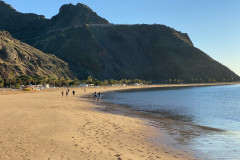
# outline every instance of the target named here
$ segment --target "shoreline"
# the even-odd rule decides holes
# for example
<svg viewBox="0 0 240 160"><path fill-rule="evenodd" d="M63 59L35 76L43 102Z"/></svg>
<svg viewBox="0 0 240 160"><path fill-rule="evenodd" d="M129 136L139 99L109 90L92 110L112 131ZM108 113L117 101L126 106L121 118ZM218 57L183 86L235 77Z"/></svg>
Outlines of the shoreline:
<svg viewBox="0 0 240 160"><path fill-rule="evenodd" d="M199 150L193 150L191 146L184 144L194 138L211 133L220 133L225 132L225 130L214 128L203 126L189 122L169 118L161 117L151 114L136 110L133 109L129 106L118 104L111 102L102 101L100 102L92 98L88 97L93 104L100 105L95 109L101 112L108 113L141 119L145 121L144 125L151 126L155 128L160 134L162 137L164 134L164 139L168 139L167 141L160 140L157 138L151 142L158 146L157 142L158 143L162 143L169 147L185 152L188 150L188 152L195 157L201 159L208 159L208 155L207 155ZM167 86L160 86L145 88L136 88L124 90L120 90L112 91L119 93L138 92L147 91L177 89L182 89L192 87L202 87L207 86L205 85L192 86L186 85L188 86L177 86L171 87ZM105 92L104 97L111 96L111 91L109 92ZM170 144L169 139L171 139L171 143ZM213 85L206 85L208 86L213 86ZM175 144L178 146L171 145Z"/></svg>
<svg viewBox="0 0 240 160"><path fill-rule="evenodd" d="M132 85L128 86L99 86L99 88L111 88L115 91L133 90L145 89L150 88L161 88L178 87L192 87L209 86L226 85L231 85L240 84L240 82L217 82L215 83L195 83L177 84L162 84L144 85L136 86ZM37 91L23 91L18 89L0 88L0 95L13 94L30 93L48 92L63 90L67 89L67 87L60 87L62 88L57 87L55 88L45 89ZM75 89L82 89L85 87L72 87ZM97 88L95 87L86 87L86 89ZM116 90L116 88L119 88L119 90Z"/></svg>
<svg viewBox="0 0 240 160"><path fill-rule="evenodd" d="M63 89L58 89L51 91L43 91L31 93L27 92L14 94L17 92L5 94L0 92L0 98L2 103L0 105L0 159L140 159L197 159L190 151L172 148L164 144L154 144L154 142L163 140L171 143L171 138L166 139L164 132L158 131L152 126L147 125L142 119L120 115L116 115L108 113L104 113L96 110L99 106L88 101L84 97L97 91L106 92L136 88L145 88L141 86L132 86L130 87L110 87L88 88L85 93L82 88L75 89L77 96L75 97L70 94L68 98L61 98L60 91Z"/></svg>

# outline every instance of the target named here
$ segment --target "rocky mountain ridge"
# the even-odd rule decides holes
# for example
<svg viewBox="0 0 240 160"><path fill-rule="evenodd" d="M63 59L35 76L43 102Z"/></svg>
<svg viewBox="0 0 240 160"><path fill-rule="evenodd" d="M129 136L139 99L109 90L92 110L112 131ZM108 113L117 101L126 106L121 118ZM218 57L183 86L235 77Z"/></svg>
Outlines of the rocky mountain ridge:
<svg viewBox="0 0 240 160"><path fill-rule="evenodd" d="M186 33L182 33L164 25L115 25L102 18L85 5L79 3L75 5L70 4L62 6L58 14L50 19L45 18L34 14L23 14L16 11L6 4L0 1L0 9L8 10L8 15L2 10L3 17L0 17L0 29L9 31L15 37L47 53L51 53L68 63L70 68L79 79L84 79L90 75L101 80L110 78L117 79L128 78L133 79L137 78L146 80L150 80L157 83L161 82L165 82L171 79L180 79L186 82L191 82L196 79L207 82L210 78L216 81L230 80L235 80L240 79L236 74L226 67L214 60L205 53L195 47L189 37ZM17 21L16 24L11 22Z"/></svg>

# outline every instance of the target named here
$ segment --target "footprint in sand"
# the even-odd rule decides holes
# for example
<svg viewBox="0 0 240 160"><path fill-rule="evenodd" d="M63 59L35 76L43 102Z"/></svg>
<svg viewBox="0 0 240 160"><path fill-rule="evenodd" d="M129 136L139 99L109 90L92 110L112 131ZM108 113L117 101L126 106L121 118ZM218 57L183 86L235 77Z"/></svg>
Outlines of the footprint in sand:
<svg viewBox="0 0 240 160"><path fill-rule="evenodd" d="M121 160L120 156L122 155L119 154L114 155L117 157L117 160Z"/></svg>

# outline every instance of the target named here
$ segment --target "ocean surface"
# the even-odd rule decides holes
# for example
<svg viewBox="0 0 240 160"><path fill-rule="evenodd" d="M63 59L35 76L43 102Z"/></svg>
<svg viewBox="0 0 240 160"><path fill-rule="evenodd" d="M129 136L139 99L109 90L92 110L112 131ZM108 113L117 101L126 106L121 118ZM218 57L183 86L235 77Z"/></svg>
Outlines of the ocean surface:
<svg viewBox="0 0 240 160"><path fill-rule="evenodd" d="M139 112L159 118L159 126L165 126L161 124L161 119L169 119L173 122L181 122L182 127L175 123L179 128L172 127L171 131L175 128L175 131L183 133L181 141L176 138L178 144L174 144L175 146L184 147L184 145L190 148L195 152L202 153L200 158L207 159L236 160L240 160L240 85L226 85L222 86L214 86L198 87L178 88L154 89L138 91L118 92L114 92L103 96L103 101L110 103L128 107Z"/></svg>

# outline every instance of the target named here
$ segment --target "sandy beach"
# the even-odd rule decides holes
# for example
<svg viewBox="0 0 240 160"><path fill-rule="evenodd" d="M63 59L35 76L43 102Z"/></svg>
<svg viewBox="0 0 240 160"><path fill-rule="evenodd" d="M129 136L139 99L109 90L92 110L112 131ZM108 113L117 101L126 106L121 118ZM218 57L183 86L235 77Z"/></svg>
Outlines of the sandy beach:
<svg viewBox="0 0 240 160"><path fill-rule="evenodd" d="M145 121L141 119L97 111L95 108L99 107L84 97L95 92L105 92L124 89L135 88L142 88L140 87L100 87L98 88L87 88L85 93L83 88L76 89L76 96L72 95L61 97L61 90L37 92L17 92L0 92L0 155L0 159L14 159L53 160L64 159L69 160L71 159L76 160L95 159L100 160L105 159L114 160L112 159L121 160L143 160L147 159L151 160L158 159L168 160L175 159L198 159L186 150L178 150L168 147L165 143L161 143L161 140L166 142L171 141L171 137L167 137L153 126L146 125ZM152 143L156 140L159 143Z"/></svg>

